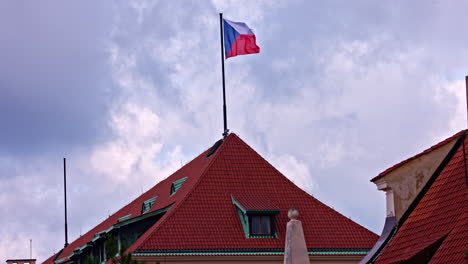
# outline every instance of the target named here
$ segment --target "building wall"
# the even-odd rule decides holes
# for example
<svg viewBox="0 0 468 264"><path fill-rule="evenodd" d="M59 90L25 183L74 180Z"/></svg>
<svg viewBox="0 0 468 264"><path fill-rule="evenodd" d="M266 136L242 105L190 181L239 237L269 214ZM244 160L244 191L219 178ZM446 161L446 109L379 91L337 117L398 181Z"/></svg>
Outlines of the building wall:
<svg viewBox="0 0 468 264"><path fill-rule="evenodd" d="M221 264L233 264L237 263L248 264L283 264L283 256L176 256L144 257L140 256L138 257L134 257L134 259L145 262L147 264L163 264L167 263L174 264L191 264L198 263ZM343 256L329 256L310 256L310 264L317 264L321 263L328 264L345 264L358 263L365 255Z"/></svg>
<svg viewBox="0 0 468 264"><path fill-rule="evenodd" d="M397 221L398 221L414 199L441 163L455 143L456 139L444 145L402 165L374 182L377 186L379 190L385 191L387 196L387 217L395 216Z"/></svg>

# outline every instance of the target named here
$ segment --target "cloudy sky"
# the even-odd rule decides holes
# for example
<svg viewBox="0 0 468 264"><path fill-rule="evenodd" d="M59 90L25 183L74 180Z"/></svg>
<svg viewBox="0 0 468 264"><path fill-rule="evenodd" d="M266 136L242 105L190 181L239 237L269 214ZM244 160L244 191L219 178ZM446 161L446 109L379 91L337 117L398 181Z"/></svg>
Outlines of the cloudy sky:
<svg viewBox="0 0 468 264"><path fill-rule="evenodd" d="M260 54L231 58L226 61L226 79L229 127L295 183L322 201L376 233L380 233L385 215L384 195L368 180L386 168L430 146L466 127L464 76L468 73L467 1L330 1L181 1L51 1L0 1L0 260L29 257L29 238L33 239L33 254L40 262L63 247L63 214L62 157L68 157L69 237L73 240L204 150L222 136L222 100L219 40L219 11L229 20L246 22L256 33Z"/></svg>

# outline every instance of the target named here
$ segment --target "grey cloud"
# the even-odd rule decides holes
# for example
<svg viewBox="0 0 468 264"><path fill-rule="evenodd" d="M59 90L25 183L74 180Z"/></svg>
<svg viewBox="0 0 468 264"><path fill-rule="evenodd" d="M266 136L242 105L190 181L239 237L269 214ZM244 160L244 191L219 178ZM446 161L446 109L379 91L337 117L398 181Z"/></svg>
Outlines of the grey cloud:
<svg viewBox="0 0 468 264"><path fill-rule="evenodd" d="M6 1L0 4L0 40L1 44L0 55L0 119L2 124L0 132L0 153L25 155L38 153L47 148L66 149L77 145L93 143L106 130L101 126L106 117L106 110L112 95L105 49L105 43L112 18L112 14L107 13L105 3L97 4L91 1L86 2L66 3L55 1L28 2Z"/></svg>
<svg viewBox="0 0 468 264"><path fill-rule="evenodd" d="M449 127L458 98L441 87L464 76L457 76L467 65L466 37L458 27L467 23L462 8L442 2L391 2L354 1L352 6L338 0L315 4L304 1L263 2L245 1L246 9L228 6L237 2L216 1L212 4L181 1L165 1L154 5L149 1L92 2L26 5L3 2L0 28L2 43L0 67L0 118L2 125L0 138L0 176L9 180L0 183L2 209L10 214L8 221L29 216L25 211L37 216L39 232L14 224L0 232L7 237L24 229L21 235L32 235L44 242L39 250L42 259L62 246L61 231L60 163L56 159L57 153L70 146L70 230L73 238L86 231L139 193L178 167L178 163L188 161L220 137L222 128L218 12L222 10L229 19L245 22L255 30L261 54L233 58L226 62L229 126L262 155L316 197L361 224L378 233L384 217L384 197L369 180L382 170L455 132L457 126ZM124 113L129 104L143 117L147 115L159 120L158 126L128 118L127 133L123 135L112 125L116 113ZM30 204L24 199L11 199L12 190L21 190L24 182L41 198ZM149 126L155 134L148 139L153 144L142 144L138 131ZM24 212L16 212L17 205L27 208ZM130 166L121 170L121 159ZM129 184L129 176L141 185Z"/></svg>

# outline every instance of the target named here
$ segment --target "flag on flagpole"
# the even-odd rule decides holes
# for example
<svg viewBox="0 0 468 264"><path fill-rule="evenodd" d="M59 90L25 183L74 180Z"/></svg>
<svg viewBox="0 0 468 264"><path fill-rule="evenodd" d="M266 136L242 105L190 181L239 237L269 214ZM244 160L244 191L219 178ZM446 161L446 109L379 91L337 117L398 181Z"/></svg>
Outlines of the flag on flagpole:
<svg viewBox="0 0 468 264"><path fill-rule="evenodd" d="M245 23L241 22L233 22L223 18L224 24L224 47L225 55L226 59L232 57L240 55L251 54L259 53L261 48L256 45L256 38L253 32Z"/></svg>

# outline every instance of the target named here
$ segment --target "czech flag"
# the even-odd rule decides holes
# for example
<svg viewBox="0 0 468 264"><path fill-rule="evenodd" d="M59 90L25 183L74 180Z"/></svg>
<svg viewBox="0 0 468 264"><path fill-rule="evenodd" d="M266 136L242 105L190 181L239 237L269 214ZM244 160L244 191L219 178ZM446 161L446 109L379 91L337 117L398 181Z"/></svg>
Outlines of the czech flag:
<svg viewBox="0 0 468 264"><path fill-rule="evenodd" d="M245 23L241 22L234 22L224 19L224 41L225 55L226 59L232 57L239 55L252 54L259 53L261 48L256 45L256 38L253 32Z"/></svg>

